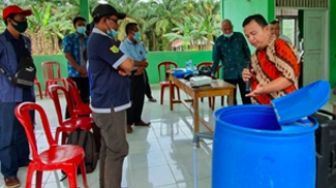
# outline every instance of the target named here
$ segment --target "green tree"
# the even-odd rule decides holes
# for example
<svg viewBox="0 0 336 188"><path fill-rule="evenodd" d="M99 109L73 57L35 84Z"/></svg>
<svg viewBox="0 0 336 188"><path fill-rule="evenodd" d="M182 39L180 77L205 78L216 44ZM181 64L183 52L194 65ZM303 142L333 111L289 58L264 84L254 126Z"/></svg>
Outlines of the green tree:
<svg viewBox="0 0 336 188"><path fill-rule="evenodd" d="M146 1L142 0L106 0L119 10L127 14L127 18L120 25L119 34L120 32L119 40L125 36L124 29L127 22L137 22L141 31L143 39L149 50L170 50L171 42L177 39L183 40L183 50L202 49L211 49L213 37L219 34L219 0L150 0ZM75 16L79 14L79 0L1 0L4 2L16 4L25 8L31 8L34 14L28 18L30 27L27 33L33 38L33 49L35 54L52 54L61 52L58 46L59 41L67 34L73 31L72 20ZM98 4L98 0L89 0L90 12ZM6 27L1 21L0 28L2 30ZM0 4L0 8L4 8L5 4Z"/></svg>
<svg viewBox="0 0 336 188"><path fill-rule="evenodd" d="M172 28L171 32L165 34L164 36L171 42L182 40L183 50L197 50L206 49L208 50L212 48L213 40L220 32L218 27L220 20L218 13L219 9L219 2L208 0L203 1L189 1L185 3L185 10L183 19L176 23L175 22L176 27Z"/></svg>

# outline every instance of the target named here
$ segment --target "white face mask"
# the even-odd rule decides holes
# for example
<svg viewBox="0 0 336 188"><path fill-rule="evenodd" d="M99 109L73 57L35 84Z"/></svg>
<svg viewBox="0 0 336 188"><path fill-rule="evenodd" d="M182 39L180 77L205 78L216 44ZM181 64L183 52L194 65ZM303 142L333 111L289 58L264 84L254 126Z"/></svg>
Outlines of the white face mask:
<svg viewBox="0 0 336 188"><path fill-rule="evenodd" d="M230 38L233 34L233 32L229 34L223 34L225 37Z"/></svg>

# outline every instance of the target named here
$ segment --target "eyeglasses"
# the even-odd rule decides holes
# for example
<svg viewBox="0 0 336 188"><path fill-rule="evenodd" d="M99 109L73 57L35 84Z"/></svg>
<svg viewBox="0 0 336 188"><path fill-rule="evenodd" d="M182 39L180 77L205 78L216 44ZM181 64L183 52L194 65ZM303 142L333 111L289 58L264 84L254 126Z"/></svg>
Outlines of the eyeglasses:
<svg viewBox="0 0 336 188"><path fill-rule="evenodd" d="M118 24L118 19L108 18L110 20L117 24Z"/></svg>

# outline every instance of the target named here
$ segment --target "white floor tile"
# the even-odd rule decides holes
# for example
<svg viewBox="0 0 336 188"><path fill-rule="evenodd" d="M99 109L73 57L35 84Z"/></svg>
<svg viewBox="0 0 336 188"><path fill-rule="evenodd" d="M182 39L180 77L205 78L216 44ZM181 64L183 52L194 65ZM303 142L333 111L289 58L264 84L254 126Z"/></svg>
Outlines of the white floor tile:
<svg viewBox="0 0 336 188"><path fill-rule="evenodd" d="M160 166L150 167L146 169L138 169L133 171L132 184L137 187L142 188L148 188L161 186L175 184L175 180L170 169L168 165L162 165L164 166Z"/></svg>
<svg viewBox="0 0 336 188"><path fill-rule="evenodd" d="M168 99L167 95L163 105L159 105L159 97L157 103L153 103L146 101L143 113L143 120L152 122L150 127L134 127L133 133L126 135L130 146L129 154L125 160L123 174L122 187L127 188L194 188L193 154L192 131L190 127L192 120L190 112L182 105L175 105L174 111L169 111ZM196 150L197 158L196 164L198 168L197 177L199 188L210 188L211 160L211 152L201 148ZM57 125L57 119L51 99L37 100L37 102L42 105L47 112L52 129L54 132ZM43 178L43 187L48 188L58 188L57 185L58 180L52 172L45 172ZM88 181L90 188L99 188L99 162L95 171L87 175ZM42 150L48 147L46 140L40 126L40 122L38 121L36 131L39 148ZM18 175L19 178L24 186L26 174L26 168L20 168ZM67 187L67 180L60 182L61 188ZM201 105L206 109L208 104L206 99ZM153 90L154 96L159 96L159 90ZM4 186L2 177L0 177L0 188ZM81 176L78 176L79 186L82 186ZM63 177L62 172L57 172L59 178ZM205 114L210 112L203 111Z"/></svg>

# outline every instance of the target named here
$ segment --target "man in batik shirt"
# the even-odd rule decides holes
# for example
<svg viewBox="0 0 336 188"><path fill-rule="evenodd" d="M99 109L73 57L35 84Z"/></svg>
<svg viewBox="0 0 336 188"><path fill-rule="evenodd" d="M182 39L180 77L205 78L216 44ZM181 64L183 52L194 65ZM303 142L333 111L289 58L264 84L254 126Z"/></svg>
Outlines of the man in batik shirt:
<svg viewBox="0 0 336 188"><path fill-rule="evenodd" d="M252 97L252 101L255 103L266 104L270 104L271 100L278 97L283 96L298 89L298 79L300 72L300 66L294 51L288 43L282 39L278 39L273 35L272 35L269 27L264 17L258 14L257 15L253 15L246 18L243 23L244 31L245 35L250 43L256 48L256 50L251 59L251 69L244 69L242 75L244 81L250 81L252 91L246 95Z"/></svg>

